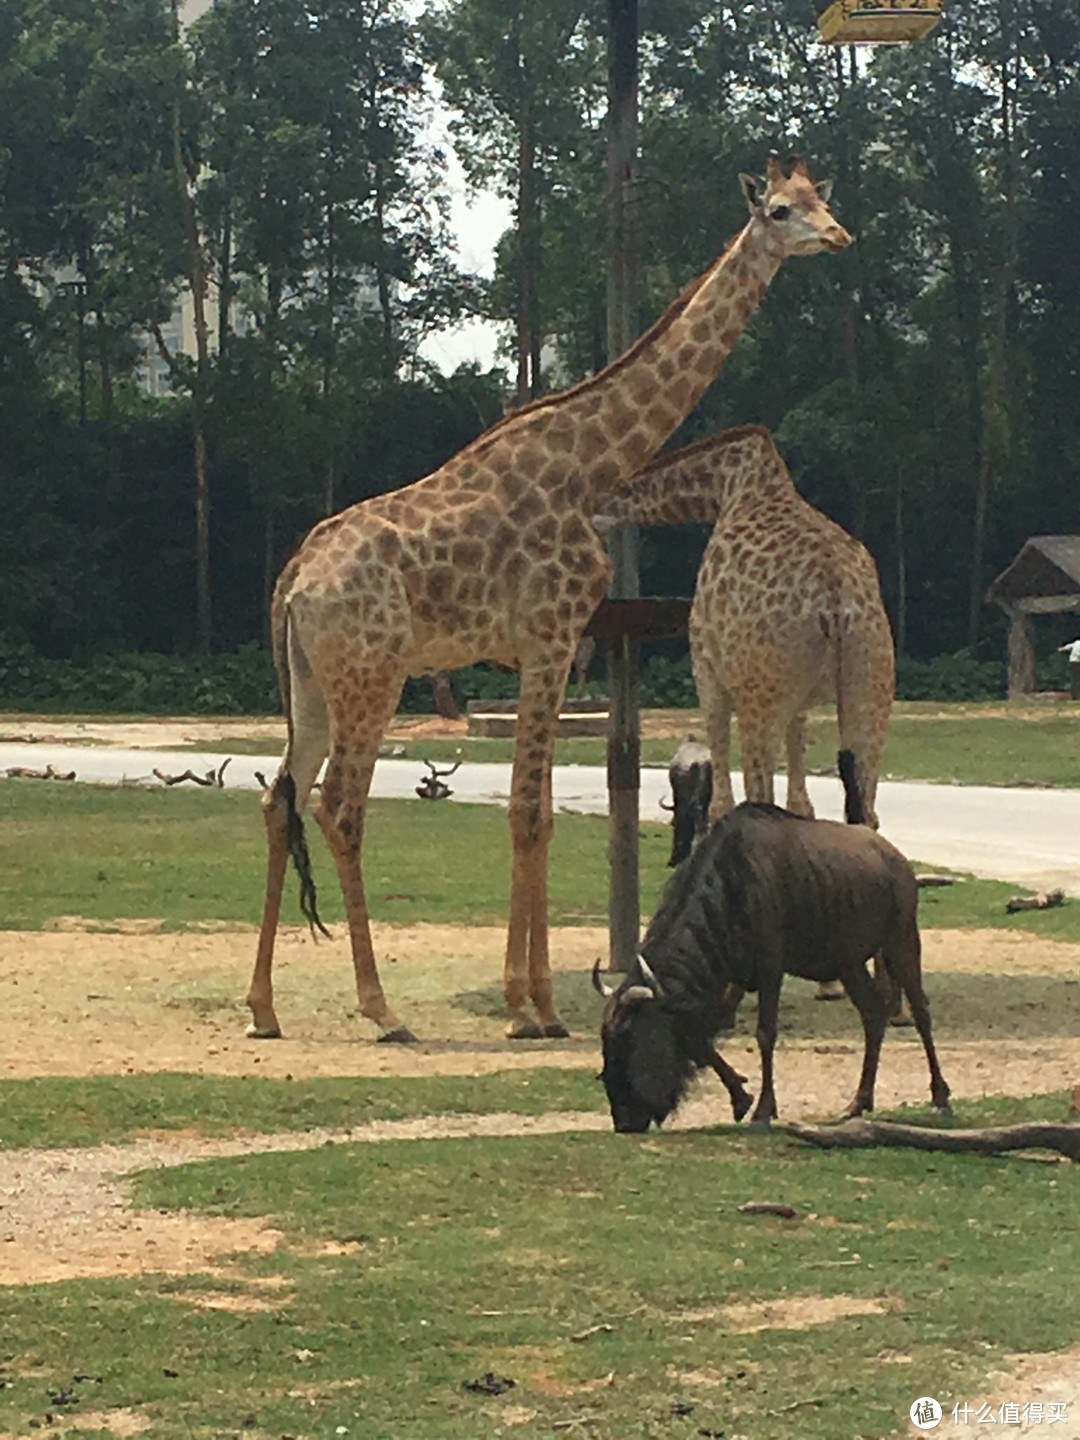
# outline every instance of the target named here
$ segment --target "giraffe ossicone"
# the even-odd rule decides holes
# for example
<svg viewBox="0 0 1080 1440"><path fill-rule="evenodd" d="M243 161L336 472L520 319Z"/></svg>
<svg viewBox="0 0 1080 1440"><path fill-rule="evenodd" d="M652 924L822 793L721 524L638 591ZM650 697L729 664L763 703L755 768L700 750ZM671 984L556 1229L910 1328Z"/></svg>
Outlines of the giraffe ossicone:
<svg viewBox="0 0 1080 1440"><path fill-rule="evenodd" d="M398 491L364 501L316 525L284 570L275 589L270 622L288 725L288 741L278 778L263 798L268 848L266 895L251 987L252 1037L281 1034L273 1002L272 959L291 838L324 760L329 758L315 813L332 852L343 892L360 1009L388 1040L413 1038L386 1001L376 966L360 863L367 801L379 743L409 675L488 660L519 669L521 681L509 811L512 857L504 984L511 1038L559 1037L567 1033L555 1009L548 951L548 852L553 826L551 771L557 720L574 654L590 616L608 588L611 564L592 520L618 488L653 457L715 378L786 257L842 250L852 239L828 210L828 185L814 183L801 161L785 168L771 156L765 180L740 176L751 218L712 267L690 285L629 350L592 378L508 415L432 474Z"/></svg>

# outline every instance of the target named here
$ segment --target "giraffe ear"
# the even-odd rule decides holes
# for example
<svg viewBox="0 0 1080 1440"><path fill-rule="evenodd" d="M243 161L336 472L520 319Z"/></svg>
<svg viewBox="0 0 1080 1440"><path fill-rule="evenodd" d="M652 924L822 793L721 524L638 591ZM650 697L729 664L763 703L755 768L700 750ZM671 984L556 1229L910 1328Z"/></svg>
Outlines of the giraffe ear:
<svg viewBox="0 0 1080 1440"><path fill-rule="evenodd" d="M834 182L830 179L820 181L815 184L815 189L819 198L823 204L828 204L833 190Z"/></svg>
<svg viewBox="0 0 1080 1440"><path fill-rule="evenodd" d="M754 213L762 208L766 182L760 178L744 172L739 172L739 181L751 212Z"/></svg>

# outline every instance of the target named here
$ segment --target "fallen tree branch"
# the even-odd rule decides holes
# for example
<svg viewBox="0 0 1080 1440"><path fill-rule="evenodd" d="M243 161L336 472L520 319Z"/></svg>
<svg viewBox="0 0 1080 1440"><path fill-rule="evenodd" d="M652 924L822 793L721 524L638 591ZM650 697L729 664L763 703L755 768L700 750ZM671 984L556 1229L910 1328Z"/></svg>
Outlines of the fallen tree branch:
<svg viewBox="0 0 1080 1440"><path fill-rule="evenodd" d="M1065 903L1065 892L1061 889L1055 889L1050 891L1040 892L1032 896L1013 896L1006 903L1005 909L1008 913L1055 908Z"/></svg>
<svg viewBox="0 0 1080 1440"><path fill-rule="evenodd" d="M950 875L931 873L916 873L916 881L919 888L934 888L951 886L957 882L958 877Z"/></svg>
<svg viewBox="0 0 1080 1440"><path fill-rule="evenodd" d="M809 1125L792 1122L783 1127L785 1132L800 1140L824 1148L854 1149L895 1146L958 1153L998 1154L1005 1151L1035 1148L1053 1149L1075 1161L1080 1161L1080 1124L1035 1123L1004 1127L946 1130L888 1122L872 1121L860 1118L837 1125Z"/></svg>
<svg viewBox="0 0 1080 1440"><path fill-rule="evenodd" d="M226 768L230 762L231 757L225 759L217 770L212 769L201 776L189 769L181 774L175 775L170 775L163 771L155 768L152 773L167 786L172 786L186 781L190 781L202 787L224 788L223 776Z"/></svg>
<svg viewBox="0 0 1080 1440"><path fill-rule="evenodd" d="M745 1202L737 1207L738 1213L744 1214L765 1215L777 1216L783 1218L795 1218L797 1214L795 1207L782 1202Z"/></svg>
<svg viewBox="0 0 1080 1440"><path fill-rule="evenodd" d="M48 780L74 781L76 777L76 772L59 772L50 764L43 769L37 769L26 767L10 767L4 772L8 778L34 778Z"/></svg>

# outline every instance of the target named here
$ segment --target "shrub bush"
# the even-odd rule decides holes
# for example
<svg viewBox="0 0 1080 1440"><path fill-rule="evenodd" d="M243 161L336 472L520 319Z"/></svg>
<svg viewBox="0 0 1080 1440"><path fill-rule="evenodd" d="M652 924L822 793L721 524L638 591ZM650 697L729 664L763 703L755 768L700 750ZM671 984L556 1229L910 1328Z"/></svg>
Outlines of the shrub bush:
<svg viewBox="0 0 1080 1440"><path fill-rule="evenodd" d="M979 660L969 649L962 649L952 654L939 656L929 661L922 661L901 657L897 666L897 698L903 700L971 701L1005 697L1007 685L1004 662Z"/></svg>
<svg viewBox="0 0 1080 1440"><path fill-rule="evenodd" d="M269 652L256 643L234 652L206 657L179 657L157 654L103 654L80 661L42 657L16 638L0 636L0 709L40 711L143 714L275 714L280 710L277 682ZM902 658L898 665L897 698L908 700L973 701L1003 697L1006 693L1005 663L979 659L967 649L925 661ZM641 666L641 704L649 708L694 708L698 703L689 657L675 659L655 654ZM518 675L487 665L477 665L453 672L453 687L462 709L470 699L513 699L519 691ZM399 708L412 713L430 713L434 707L431 683L421 678L407 681ZM1037 673L1038 688L1067 689L1068 671L1064 656L1054 654L1041 659ZM588 694L603 694L603 679L589 683Z"/></svg>

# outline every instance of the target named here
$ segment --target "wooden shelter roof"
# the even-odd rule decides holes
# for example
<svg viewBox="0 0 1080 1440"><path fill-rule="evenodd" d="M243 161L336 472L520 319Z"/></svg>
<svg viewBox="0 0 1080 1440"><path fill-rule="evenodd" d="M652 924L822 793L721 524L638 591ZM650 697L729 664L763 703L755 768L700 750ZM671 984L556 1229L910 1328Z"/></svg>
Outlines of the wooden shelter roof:
<svg viewBox="0 0 1080 1440"><path fill-rule="evenodd" d="M1016 605L1025 600L1049 599L1053 597L1080 599L1080 535L1048 535L1029 538L1011 564L994 579L987 592L987 599L1006 606Z"/></svg>

